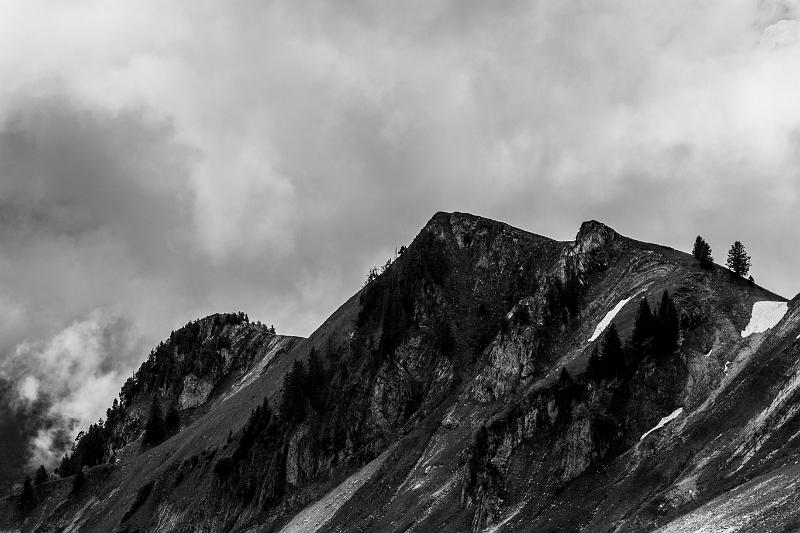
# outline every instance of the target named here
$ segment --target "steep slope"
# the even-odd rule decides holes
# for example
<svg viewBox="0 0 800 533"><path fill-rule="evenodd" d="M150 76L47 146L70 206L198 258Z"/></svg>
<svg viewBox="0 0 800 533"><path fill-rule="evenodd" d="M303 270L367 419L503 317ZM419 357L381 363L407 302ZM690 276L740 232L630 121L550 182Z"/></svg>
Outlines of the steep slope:
<svg viewBox="0 0 800 533"><path fill-rule="evenodd" d="M137 531L646 531L661 527L680 532L731 508L725 495L747 494L748 481L762 475L775 492L788 486L796 433L794 397L800 374L794 345L799 312L795 301L778 324L743 338L755 303L785 300L718 267L706 270L687 254L623 237L597 221L583 223L574 241L559 242L472 215L438 212L390 267L349 300L307 339L282 338L242 319L206 319L155 350L138 376L122 389L120 406L109 412L111 443L100 464L89 470L87 487L71 495L72 477L42 487L38 506L22 514L13 498L0 502L0 527L30 530ZM157 445L141 446L144 416L155 394L166 403L179 403L184 428ZM659 310L657 326L641 341L629 343L618 358L591 356L615 328L627 343L642 299ZM668 334L671 305L676 309L674 340Z"/></svg>

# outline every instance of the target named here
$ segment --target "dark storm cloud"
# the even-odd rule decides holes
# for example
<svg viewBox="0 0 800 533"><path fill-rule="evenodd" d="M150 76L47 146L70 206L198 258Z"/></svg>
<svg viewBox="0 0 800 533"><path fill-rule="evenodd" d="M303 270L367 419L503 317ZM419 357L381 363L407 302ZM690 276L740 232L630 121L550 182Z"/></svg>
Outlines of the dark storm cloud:
<svg viewBox="0 0 800 533"><path fill-rule="evenodd" d="M0 65L6 88L0 99L0 327L3 366L24 401L48 397L48 416L87 421L100 417L121 384L153 344L186 321L212 312L241 309L287 333L307 334L360 286L369 265L382 263L395 246L408 242L435 210L466 210L561 239L571 239L583 219L597 218L634 237L688 249L698 233L706 235L721 261L731 240L742 239L753 254L757 281L788 296L800 287L794 273L800 252L784 244L797 238L800 53L796 1L639 2L260 2L163 4L159 2L50 4L32 0L9 10L0 21ZM53 433L43 433L36 450L45 450ZM61 361L74 362L65 380ZM83 396L87 379L98 393Z"/></svg>

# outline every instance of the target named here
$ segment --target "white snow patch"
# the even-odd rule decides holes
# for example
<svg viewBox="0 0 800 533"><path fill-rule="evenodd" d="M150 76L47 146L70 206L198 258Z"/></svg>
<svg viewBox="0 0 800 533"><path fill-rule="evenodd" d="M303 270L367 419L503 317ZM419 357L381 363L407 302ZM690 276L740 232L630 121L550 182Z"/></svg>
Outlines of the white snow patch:
<svg viewBox="0 0 800 533"><path fill-rule="evenodd" d="M668 423L677 418L683 411L683 407L677 409L670 414L660 420L656 426L649 430L640 437L640 441L647 437L651 433L663 427Z"/></svg>
<svg viewBox="0 0 800 533"><path fill-rule="evenodd" d="M746 328L740 333L743 339L753 334L765 332L773 327L781 320L788 310L788 306L787 302L770 301L761 301L753 304L752 312L750 321Z"/></svg>
<svg viewBox="0 0 800 533"><path fill-rule="evenodd" d="M595 331L588 340L589 343L597 339L612 321L615 317L629 301L639 294L638 292L632 296L617 303L614 308L607 313L596 327Z"/></svg>
<svg viewBox="0 0 800 533"><path fill-rule="evenodd" d="M713 351L713 347L712 349L708 351L709 352L705 354L705 357L709 357L712 353Z"/></svg>
<svg viewBox="0 0 800 533"><path fill-rule="evenodd" d="M731 361L726 361L723 372L726 373L727 373L729 365L731 364Z"/></svg>

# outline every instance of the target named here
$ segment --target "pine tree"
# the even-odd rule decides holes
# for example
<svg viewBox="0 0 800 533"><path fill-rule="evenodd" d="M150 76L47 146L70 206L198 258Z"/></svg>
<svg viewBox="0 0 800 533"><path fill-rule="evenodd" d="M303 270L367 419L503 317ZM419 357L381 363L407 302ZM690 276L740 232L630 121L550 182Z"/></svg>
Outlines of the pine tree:
<svg viewBox="0 0 800 533"><path fill-rule="evenodd" d="M645 297L640 302L635 321L630 343L633 350L638 351L645 349L652 338L654 327L654 317L651 311L647 298Z"/></svg>
<svg viewBox="0 0 800 533"><path fill-rule="evenodd" d="M45 468L43 465L40 465L36 472L35 479L34 481L36 486L39 486L45 483L50 479Z"/></svg>
<svg viewBox="0 0 800 533"><path fill-rule="evenodd" d="M567 366L563 366L560 371L558 383L562 388L567 387L574 383L573 379L566 367Z"/></svg>
<svg viewBox="0 0 800 533"><path fill-rule="evenodd" d="M588 361L587 368L586 372L590 379L595 379L599 378L603 376L603 363L601 360L599 349L597 344L595 344L592 351Z"/></svg>
<svg viewBox="0 0 800 533"><path fill-rule="evenodd" d="M327 381L325 369L320 361L316 348L312 348L308 360L308 370L306 378L305 393L309 400L312 406L317 412L321 412L324 408L325 401L327 394Z"/></svg>
<svg viewBox="0 0 800 533"><path fill-rule="evenodd" d="M148 420L145 427L144 444L149 445L159 443L165 437L165 429L159 400L157 396L154 396L151 404L151 408Z"/></svg>
<svg viewBox="0 0 800 533"><path fill-rule="evenodd" d="M18 504L21 510L26 511L30 510L36 503L36 496L32 480L30 476L26 476L23 485L23 489L18 501Z"/></svg>
<svg viewBox="0 0 800 533"><path fill-rule="evenodd" d="M179 431L181 422L179 413L177 407L177 403L171 403L164 421L165 428L167 433L171 434Z"/></svg>
<svg viewBox="0 0 800 533"><path fill-rule="evenodd" d="M748 274L751 264L751 257L747 254L744 245L738 240L733 243L728 253L727 267L739 276L745 276Z"/></svg>
<svg viewBox="0 0 800 533"><path fill-rule="evenodd" d="M300 423L305 419L306 413L305 407L306 399L304 392L304 387L306 383L306 373L304 365L301 361L295 361L293 368L284 376L283 395L280 412L283 419L290 423Z"/></svg>
<svg viewBox="0 0 800 533"><path fill-rule="evenodd" d="M713 258L711 254L711 247L702 237L698 235L693 248L693 255L700 263L703 268L713 268Z"/></svg>
<svg viewBox="0 0 800 533"><path fill-rule="evenodd" d="M81 490L86 483L86 477L82 469L79 469L77 473L74 478L71 492L75 495L79 494Z"/></svg>
<svg viewBox="0 0 800 533"><path fill-rule="evenodd" d="M625 366L623 347L615 324L612 322L606 329L602 343L602 365L606 375L616 375L622 372Z"/></svg>
<svg viewBox="0 0 800 533"><path fill-rule="evenodd" d="M680 334L680 319L676 308L666 289L663 294L655 321L656 325L654 339L654 349L660 355L666 355L671 353L677 348Z"/></svg>

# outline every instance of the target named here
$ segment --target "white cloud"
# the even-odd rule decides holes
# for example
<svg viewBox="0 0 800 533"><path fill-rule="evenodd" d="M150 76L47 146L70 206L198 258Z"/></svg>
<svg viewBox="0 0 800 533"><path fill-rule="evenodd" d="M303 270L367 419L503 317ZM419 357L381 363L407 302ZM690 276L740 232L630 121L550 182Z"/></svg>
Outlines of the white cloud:
<svg viewBox="0 0 800 533"><path fill-rule="evenodd" d="M710 239L718 260L735 238L750 246L756 280L789 296L800 288L793 274L800 252L784 244L796 240L800 153L798 2L758 0L602 2L350 2L334 5L324 2L99 2L0 1L0 123L0 199L0 246L0 316L1 348L9 352L24 340L43 362L73 339L91 353L80 375L102 390L117 388L125 375L103 366L106 357L77 324L102 321L94 311L128 317L141 348L119 357L132 367L152 344L186 321L212 312L241 309L287 333L307 334L360 285L369 264L410 238L437 209L472 211L562 239L573 237L581 219L598 218L635 237L688 249L698 232ZM65 414L98 409L66 388L59 400ZM38 393L60 391L60 380L44 380Z"/></svg>

